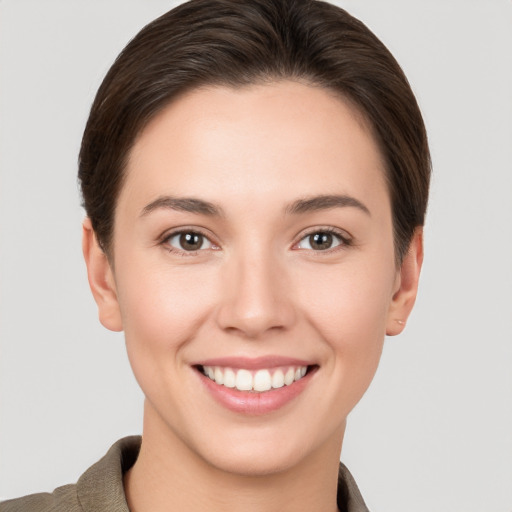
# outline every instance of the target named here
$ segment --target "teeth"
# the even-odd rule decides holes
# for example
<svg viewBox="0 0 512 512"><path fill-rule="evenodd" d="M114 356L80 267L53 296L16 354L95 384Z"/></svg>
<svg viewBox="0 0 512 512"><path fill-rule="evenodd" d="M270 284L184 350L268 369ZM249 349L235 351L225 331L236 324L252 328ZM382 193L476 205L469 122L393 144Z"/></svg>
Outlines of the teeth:
<svg viewBox="0 0 512 512"><path fill-rule="evenodd" d="M237 370L235 384L236 389L243 391L247 391L253 389L253 381L252 374L247 370Z"/></svg>
<svg viewBox="0 0 512 512"><path fill-rule="evenodd" d="M295 371L293 368L289 368L285 375L284 376L284 383L285 385L289 385L293 383L295 376Z"/></svg>
<svg viewBox="0 0 512 512"><path fill-rule="evenodd" d="M217 384L222 385L224 382L224 374L221 369L217 367L214 371L214 379Z"/></svg>
<svg viewBox="0 0 512 512"><path fill-rule="evenodd" d="M236 370L231 368L203 366L203 373L218 384L223 385L229 388L235 388L241 391L247 391L264 392L273 389L281 388L285 385L290 385L304 377L307 371L307 366L278 368L276 369L260 369L254 373L246 369L240 369Z"/></svg>
<svg viewBox="0 0 512 512"><path fill-rule="evenodd" d="M258 370L254 377L253 388L256 391L261 392L270 390L272 387L272 381L270 373L268 370Z"/></svg>
<svg viewBox="0 0 512 512"><path fill-rule="evenodd" d="M272 377L272 388L279 388L284 386L284 375L282 370L278 369L279 370L275 371Z"/></svg>
<svg viewBox="0 0 512 512"><path fill-rule="evenodd" d="M224 386L231 388L234 388L236 384L236 376L234 371L229 368L225 370L224 375Z"/></svg>

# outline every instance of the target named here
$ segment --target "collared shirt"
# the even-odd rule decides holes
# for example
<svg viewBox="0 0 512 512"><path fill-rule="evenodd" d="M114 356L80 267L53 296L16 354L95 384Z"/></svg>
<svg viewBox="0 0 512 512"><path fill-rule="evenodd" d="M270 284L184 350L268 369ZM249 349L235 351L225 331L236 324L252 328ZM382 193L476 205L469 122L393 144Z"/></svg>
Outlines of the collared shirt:
<svg viewBox="0 0 512 512"><path fill-rule="evenodd" d="M52 493L38 493L0 503L0 512L129 512L123 485L123 474L133 466L137 458L141 443L141 436L132 436L121 439L112 446L105 456L87 470L79 479L77 483L59 487ZM340 463L337 498L338 508L343 512L369 512L352 476L346 467Z"/></svg>

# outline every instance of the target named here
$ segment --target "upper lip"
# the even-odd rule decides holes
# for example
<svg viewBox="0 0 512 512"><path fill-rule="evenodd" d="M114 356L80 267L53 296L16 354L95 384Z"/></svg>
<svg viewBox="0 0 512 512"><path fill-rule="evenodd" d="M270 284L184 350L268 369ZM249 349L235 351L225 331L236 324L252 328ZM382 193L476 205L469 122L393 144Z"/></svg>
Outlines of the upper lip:
<svg viewBox="0 0 512 512"><path fill-rule="evenodd" d="M302 359L273 355L269 355L254 358L248 357L228 357L212 358L199 361L192 364L192 366L213 366L235 368L239 368L251 370L266 369L285 366L310 366L316 363Z"/></svg>

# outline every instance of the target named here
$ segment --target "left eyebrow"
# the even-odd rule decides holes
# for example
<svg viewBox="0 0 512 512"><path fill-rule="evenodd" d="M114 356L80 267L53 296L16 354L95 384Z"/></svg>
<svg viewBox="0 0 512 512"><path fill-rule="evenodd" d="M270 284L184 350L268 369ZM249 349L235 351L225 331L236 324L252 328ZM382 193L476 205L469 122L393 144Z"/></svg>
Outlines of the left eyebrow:
<svg viewBox="0 0 512 512"><path fill-rule="evenodd" d="M317 195L319 196L308 197L297 200L287 206L285 210L286 214L300 214L308 212L325 210L334 208L345 207L353 207L358 209L371 216L370 210L360 201L352 196L344 195Z"/></svg>

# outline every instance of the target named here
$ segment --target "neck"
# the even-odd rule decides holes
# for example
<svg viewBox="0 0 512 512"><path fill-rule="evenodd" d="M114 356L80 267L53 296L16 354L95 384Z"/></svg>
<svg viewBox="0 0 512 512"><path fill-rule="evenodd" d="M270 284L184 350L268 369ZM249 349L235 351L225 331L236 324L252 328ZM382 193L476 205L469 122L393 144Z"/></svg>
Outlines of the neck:
<svg viewBox="0 0 512 512"><path fill-rule="evenodd" d="M137 463L125 474L124 485L130 512L166 512L178 510L220 512L285 512L289 511L332 512L337 511L336 501L338 468L343 431L313 453L306 456L297 464L281 471L255 475L243 475L225 471L207 462L190 449L184 442L167 429L165 437L145 415L143 440Z"/></svg>

